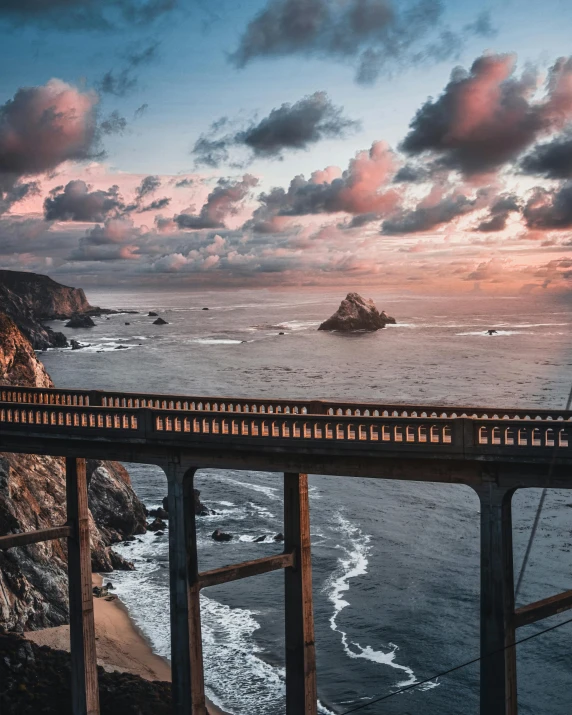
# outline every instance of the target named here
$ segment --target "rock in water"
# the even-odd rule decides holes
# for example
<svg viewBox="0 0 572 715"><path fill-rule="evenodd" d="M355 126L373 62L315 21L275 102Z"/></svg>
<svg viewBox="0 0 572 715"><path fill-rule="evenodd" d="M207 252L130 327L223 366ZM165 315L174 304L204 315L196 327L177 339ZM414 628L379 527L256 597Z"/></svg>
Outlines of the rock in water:
<svg viewBox="0 0 572 715"><path fill-rule="evenodd" d="M95 323L89 315L75 315L66 323L65 327L70 328L85 328L94 327Z"/></svg>
<svg viewBox="0 0 572 715"><path fill-rule="evenodd" d="M155 312L151 311L149 311L148 316L151 317L156 317L159 315Z"/></svg>
<svg viewBox="0 0 572 715"><path fill-rule="evenodd" d="M389 316L383 311L380 313L371 299L367 300L355 292L353 293L348 293L345 299L341 302L339 309L327 320L320 325L318 330L332 330L349 332L352 331L375 331L384 327L389 323L396 324L395 319Z"/></svg>
<svg viewBox="0 0 572 715"><path fill-rule="evenodd" d="M220 542L227 542L231 540L232 540L233 536L230 534L222 532L220 529L216 529L211 535L213 540Z"/></svg>
<svg viewBox="0 0 572 715"><path fill-rule="evenodd" d="M159 317L152 323L155 325L164 325L169 323L163 319L164 318Z"/></svg>

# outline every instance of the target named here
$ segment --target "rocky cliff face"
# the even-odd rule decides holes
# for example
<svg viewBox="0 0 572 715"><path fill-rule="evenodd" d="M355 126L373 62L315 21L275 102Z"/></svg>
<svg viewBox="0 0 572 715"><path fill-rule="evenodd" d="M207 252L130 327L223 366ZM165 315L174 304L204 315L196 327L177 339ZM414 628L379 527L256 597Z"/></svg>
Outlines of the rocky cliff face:
<svg viewBox="0 0 572 715"><path fill-rule="evenodd" d="M101 310L89 304L83 290L62 285L43 275L23 272L0 270L0 310L10 316L30 341L35 349L42 349L53 346L64 346L68 343L63 333L57 333L42 325L42 321L49 320L70 318L75 315L86 314L98 314Z"/></svg>
<svg viewBox="0 0 572 715"><path fill-rule="evenodd" d="M357 293L348 293L346 297L341 303L339 309L327 320L319 326L318 330L355 331L375 331L383 328L389 323L396 324L395 319L389 316L383 311L380 313L371 299L367 300Z"/></svg>
<svg viewBox="0 0 572 715"><path fill-rule="evenodd" d="M66 623L68 611L66 551L65 541L53 541L0 552L0 631L32 629ZM0 534L45 528L65 522L65 468L63 459L41 456L0 453ZM92 568L96 571L109 571L130 566L110 548L113 543L146 530L146 510L133 491L128 474L118 463L89 460L88 467ZM0 313L0 383L5 384L50 387L53 383L28 342L11 319Z"/></svg>

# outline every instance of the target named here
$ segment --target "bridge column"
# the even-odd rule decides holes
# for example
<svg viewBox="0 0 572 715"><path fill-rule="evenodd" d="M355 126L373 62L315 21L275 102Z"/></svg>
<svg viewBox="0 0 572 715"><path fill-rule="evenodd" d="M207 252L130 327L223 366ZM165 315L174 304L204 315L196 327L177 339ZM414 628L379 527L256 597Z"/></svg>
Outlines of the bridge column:
<svg viewBox="0 0 572 715"><path fill-rule="evenodd" d="M477 489L481 506L481 618L480 637L481 641L480 684L480 715L517 715L516 647L510 647L515 641L515 612L511 501L515 489L500 488L491 483Z"/></svg>
<svg viewBox="0 0 572 715"><path fill-rule="evenodd" d="M295 551L295 567L285 569L285 619L286 663L286 715L317 715L316 659L315 654L313 610L308 483L307 474L284 473L284 552Z"/></svg>
<svg viewBox="0 0 572 715"><path fill-rule="evenodd" d="M166 470L168 482L170 597L171 623L171 656L173 708L175 715L206 715L203 666L196 535L193 484L195 470L170 461Z"/></svg>
<svg viewBox="0 0 572 715"><path fill-rule="evenodd" d="M72 530L68 540L68 565L70 628L71 674L72 709L73 715L99 715L99 701L93 601L89 523L86 471L85 459L66 458L66 481L67 521Z"/></svg>

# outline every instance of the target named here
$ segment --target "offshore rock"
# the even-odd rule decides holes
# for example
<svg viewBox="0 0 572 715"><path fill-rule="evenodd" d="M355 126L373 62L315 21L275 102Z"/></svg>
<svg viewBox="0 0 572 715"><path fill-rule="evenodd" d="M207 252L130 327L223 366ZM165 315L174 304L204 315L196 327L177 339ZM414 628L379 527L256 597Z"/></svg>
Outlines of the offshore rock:
<svg viewBox="0 0 572 715"><path fill-rule="evenodd" d="M168 324L168 321L167 321L160 317L159 317L152 323L155 325L164 325Z"/></svg>
<svg viewBox="0 0 572 715"><path fill-rule="evenodd" d="M89 315L74 315L65 326L67 328L87 328L94 327L95 323Z"/></svg>
<svg viewBox="0 0 572 715"><path fill-rule="evenodd" d="M220 529L216 529L212 534L212 539L218 542L227 542L233 539L232 535L221 531Z"/></svg>
<svg viewBox="0 0 572 715"><path fill-rule="evenodd" d="M356 292L346 294L346 298L342 301L337 311L327 320L320 325L318 330L343 331L347 332L356 331L375 331L383 328L389 323L396 324L395 319L389 316L383 311L380 313L371 299L366 300Z"/></svg>
<svg viewBox="0 0 572 715"><path fill-rule="evenodd" d="M65 540L55 540L12 549L0 553L0 631L27 630L65 624L68 618L67 569L67 546ZM16 533L51 527L66 522L65 462L60 458L8 453L0 453L0 534ZM133 492L128 474L122 466L113 462L91 460L87 462L88 496L90 510L89 523L93 570L107 572L117 568L130 568L129 563L111 549L111 545L135 533L144 533L146 526L144 507ZM52 387L53 383L41 362L37 358L32 346L9 317L0 312L0 383L17 386Z"/></svg>

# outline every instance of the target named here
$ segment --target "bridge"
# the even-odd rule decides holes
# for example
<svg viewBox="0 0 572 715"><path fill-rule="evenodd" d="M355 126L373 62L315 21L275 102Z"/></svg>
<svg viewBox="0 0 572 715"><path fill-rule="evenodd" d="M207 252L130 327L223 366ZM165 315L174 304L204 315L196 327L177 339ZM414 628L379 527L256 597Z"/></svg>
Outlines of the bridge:
<svg viewBox="0 0 572 715"><path fill-rule="evenodd" d="M283 568L285 577L286 715L317 715L317 698L311 568L310 523L307 474L465 484L474 489L480 498L481 581L480 588L480 715L518 715L515 633L518 628L572 608L572 590L516 609L514 588L511 501L516 488L572 488L572 411L295 400L277 400L90 391L0 386L0 451L66 457L67 523L42 530L0 536L0 550L63 537L68 539L73 715L98 715L99 707L91 579L85 458L156 464L165 471L168 487L172 692L175 715L205 715L205 701L199 597L200 589ZM284 474L284 550L282 554L199 573L192 483L198 470L207 468L272 471Z"/></svg>

